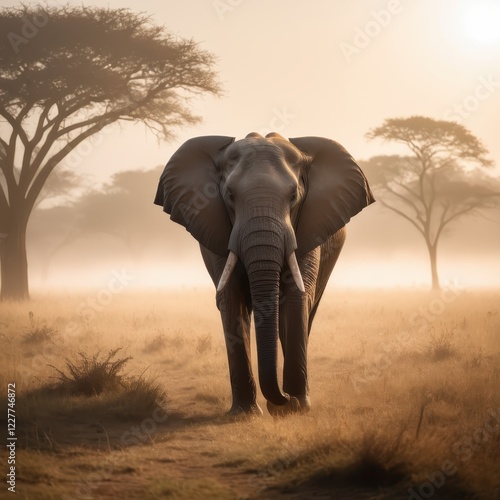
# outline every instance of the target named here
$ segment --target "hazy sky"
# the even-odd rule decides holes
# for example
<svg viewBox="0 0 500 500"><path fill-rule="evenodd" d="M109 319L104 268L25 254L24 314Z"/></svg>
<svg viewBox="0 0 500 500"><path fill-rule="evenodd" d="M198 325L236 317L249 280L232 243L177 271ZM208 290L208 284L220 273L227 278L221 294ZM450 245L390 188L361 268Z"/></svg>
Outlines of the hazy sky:
<svg viewBox="0 0 500 500"><path fill-rule="evenodd" d="M103 135L97 145L78 150L68 159L82 175L96 183L106 180L111 173L124 169L149 168L166 162L173 151L185 140L193 136L210 134L233 135L240 138L252 131L276 131L287 137L314 135L329 137L340 142L358 159L399 151L392 145L364 139L367 130L380 124L385 118L418 114L459 121L483 141L500 171L500 29L500 0L482 0L328 0L303 1L293 0L186 0L182 1L148 0L84 0L83 5L127 7L149 13L155 23L162 24L175 34L198 41L201 47L216 55L218 72L225 94L219 98L206 97L192 102L192 110L203 117L202 124L178 130L175 142L158 144L141 126L116 127ZM484 261L473 264L486 275L493 274ZM492 256L500 250L495 240L496 247L485 252ZM0 6L18 5L18 2L0 1ZM490 230L499 230L500 226L492 224ZM400 261L403 268L406 262L403 256ZM500 276L498 264L493 270ZM65 3L48 0L47 4ZM489 244L486 237L480 245ZM421 258L426 273L426 260Z"/></svg>
<svg viewBox="0 0 500 500"><path fill-rule="evenodd" d="M342 143L358 159L392 150L392 146L368 141L363 137L366 131L389 117L421 114L433 117L458 119L484 142L496 163L500 165L500 112L500 2L489 0L316 0L312 2L293 0L188 0L179 1L158 0L84 0L83 5L127 7L149 13L155 23L163 24L172 32L182 37L193 38L218 58L217 68L225 95L220 98L207 97L193 103L194 111L203 117L203 124L179 130L176 142L160 145L139 126L105 134L103 140L90 152L85 147L73 162L79 164L82 172L95 174L100 180L111 171L163 164L183 140L196 135L213 134L244 136L250 131L272 129L286 136L316 135L330 137ZM19 3L2 0L1 5L15 5ZM464 107L462 112L453 111L455 106Z"/></svg>

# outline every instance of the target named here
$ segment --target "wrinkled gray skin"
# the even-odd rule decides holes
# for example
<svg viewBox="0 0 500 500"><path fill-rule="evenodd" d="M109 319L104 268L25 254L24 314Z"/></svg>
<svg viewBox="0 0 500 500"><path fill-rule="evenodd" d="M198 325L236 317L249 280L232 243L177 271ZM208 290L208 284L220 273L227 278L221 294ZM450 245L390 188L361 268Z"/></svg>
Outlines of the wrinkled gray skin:
<svg viewBox="0 0 500 500"><path fill-rule="evenodd" d="M308 154L277 134L270 134L264 138L257 134L249 134L245 139L230 143L214 156L219 176L219 192L229 219L229 231L226 251L219 251L205 236L198 236L191 217L176 221L186 226L199 240L204 263L215 285L219 285L228 256L228 250L237 255L237 263L224 287L216 292L216 302L221 315L227 349L232 395L231 414L262 414L256 400L256 386L250 360L250 325L253 312L256 331L259 381L269 412L274 415L310 411L307 360L307 346L312 323L327 282L342 248L346 234L344 223L333 224L321 234L301 236L309 227L314 228L315 214L334 209L317 203L311 192L308 209L302 214L304 201L308 196L308 175L312 160ZM163 205L168 213L173 213L181 197L174 189L178 177L161 180L156 202ZM351 208L346 220L374 200L363 176L355 172L360 178L361 188L356 184L358 191L353 194L360 206ZM290 270L289 257L295 253L305 289L301 291ZM277 374L278 336L284 354L283 389L279 386ZM203 203L199 203L200 208L193 217L206 217L205 226L222 223L208 214L202 215ZM335 189L327 197L336 198ZM349 154L342 149L343 158ZM314 236L319 244L312 243ZM317 181L318 189L324 189ZM212 249L205 246L209 241Z"/></svg>

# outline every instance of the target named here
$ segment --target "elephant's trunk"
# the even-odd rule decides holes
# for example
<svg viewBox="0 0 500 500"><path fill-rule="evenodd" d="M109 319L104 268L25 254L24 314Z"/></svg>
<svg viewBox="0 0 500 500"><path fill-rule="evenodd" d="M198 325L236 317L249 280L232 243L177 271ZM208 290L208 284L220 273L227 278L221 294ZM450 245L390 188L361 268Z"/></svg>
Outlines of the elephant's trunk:
<svg viewBox="0 0 500 500"><path fill-rule="evenodd" d="M281 391L278 382L277 367L279 316L279 299L280 277L286 251L284 233L281 223L268 217L257 217L250 220L245 226L244 234L241 239L240 254L248 274L254 315L257 345L259 381L263 396L274 405L281 406L287 404L290 400L289 396Z"/></svg>
<svg viewBox="0 0 500 500"><path fill-rule="evenodd" d="M289 397L281 391L278 383L277 366L279 299L279 284L280 270L260 269L249 272L252 301L254 309L254 314L257 345L259 381L263 396L274 405L284 405L289 401Z"/></svg>

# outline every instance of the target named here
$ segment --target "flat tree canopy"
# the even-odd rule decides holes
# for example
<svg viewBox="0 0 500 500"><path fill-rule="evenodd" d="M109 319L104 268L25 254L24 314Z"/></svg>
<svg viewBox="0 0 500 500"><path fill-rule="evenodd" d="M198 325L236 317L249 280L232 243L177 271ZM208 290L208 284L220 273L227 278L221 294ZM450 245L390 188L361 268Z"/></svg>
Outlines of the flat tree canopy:
<svg viewBox="0 0 500 500"><path fill-rule="evenodd" d="M1 298L6 299L24 299L29 298L25 235L28 219L48 178L56 166L81 142L114 122L122 121L141 122L161 139L169 139L175 127L196 122L200 119L192 114L187 107L190 96L204 93L219 94L220 87L213 69L214 57L201 49L194 41L174 37L161 26L155 26L146 15L123 9L66 6L54 7L37 5L0 10L0 51L0 216Z"/></svg>
<svg viewBox="0 0 500 500"><path fill-rule="evenodd" d="M492 164L483 145L473 134L460 124L421 116L388 119L381 125L368 132L367 137L371 139L377 138L404 144L411 154L407 156L376 156L362 164L380 203L408 221L424 238L429 254L431 266L432 288L440 288L437 266L437 247L443 232L458 219L468 214L476 214L486 209L500 207L500 179L488 175L486 171Z"/></svg>

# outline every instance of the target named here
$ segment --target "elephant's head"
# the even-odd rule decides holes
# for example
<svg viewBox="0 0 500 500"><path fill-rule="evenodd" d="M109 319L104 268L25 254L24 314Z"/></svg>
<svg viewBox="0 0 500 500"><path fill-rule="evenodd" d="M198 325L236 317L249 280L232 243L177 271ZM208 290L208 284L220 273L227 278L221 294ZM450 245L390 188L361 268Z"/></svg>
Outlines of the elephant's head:
<svg viewBox="0 0 500 500"><path fill-rule="evenodd" d="M277 380L277 348L280 275L285 268L290 268L299 294L305 291L297 259L326 241L356 214L374 201L365 177L348 152L336 142L324 138L308 137L287 140L274 132L265 137L252 133L242 140L221 136L208 136L191 139L181 146L168 163L161 177L155 203L162 206L175 222L181 223L205 248L228 259L218 285L219 293L225 287L237 262L241 262L248 276L256 329L260 387L266 399L277 406L287 403L289 397L280 390Z"/></svg>

